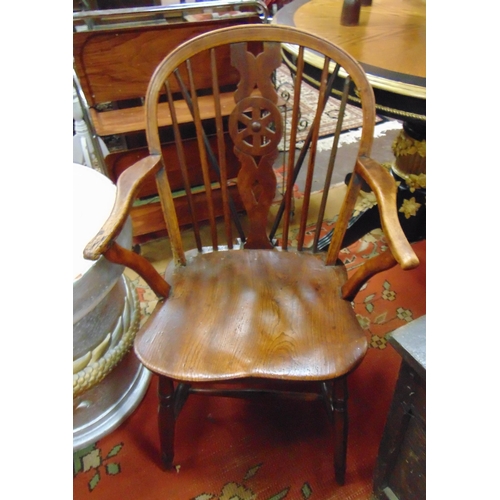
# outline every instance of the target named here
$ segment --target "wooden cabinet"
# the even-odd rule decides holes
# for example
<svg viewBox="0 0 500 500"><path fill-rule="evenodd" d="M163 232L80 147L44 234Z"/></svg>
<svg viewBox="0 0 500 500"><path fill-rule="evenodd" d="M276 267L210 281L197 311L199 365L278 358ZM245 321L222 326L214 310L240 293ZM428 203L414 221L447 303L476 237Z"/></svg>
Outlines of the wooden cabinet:
<svg viewBox="0 0 500 500"><path fill-rule="evenodd" d="M426 494L426 433L425 429L426 425L426 318L424 316L395 331L388 340L402 357L402 361L398 379L379 450L374 479L374 497L378 499L399 500L423 500Z"/></svg>

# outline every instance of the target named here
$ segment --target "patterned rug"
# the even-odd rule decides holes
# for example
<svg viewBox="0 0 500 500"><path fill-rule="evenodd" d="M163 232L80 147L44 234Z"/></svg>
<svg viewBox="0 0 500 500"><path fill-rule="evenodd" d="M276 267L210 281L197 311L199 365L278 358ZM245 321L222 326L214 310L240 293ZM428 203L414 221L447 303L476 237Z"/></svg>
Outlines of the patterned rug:
<svg viewBox="0 0 500 500"><path fill-rule="evenodd" d="M304 141L306 138L315 116L319 93L316 89L304 81L301 82L300 106L300 117L297 136L297 142ZM335 98L330 98L327 103L321 117L320 126L320 137L327 137L333 135L336 129L340 105L340 100ZM289 69L286 65L282 65L276 71L276 89L281 99L287 103L293 103L294 90L296 83ZM342 124L342 131L346 131L358 128L362 125L362 113L361 109L353 105L347 104ZM286 112L287 106L285 105L284 119L285 125L284 137L281 146L281 150L288 150L291 125L291 113ZM383 120L377 116L377 122Z"/></svg>
<svg viewBox="0 0 500 500"><path fill-rule="evenodd" d="M89 447L74 454L74 499L210 500L349 499L370 499L372 479L379 444L398 373L400 358L386 340L386 334L425 314L426 243L421 241L413 245L421 261L419 268L405 272L395 268L372 278L359 293L352 305L371 345L363 364L350 376L350 428L346 484L342 488L335 483L333 471L333 445L330 426L323 408L301 402L283 401L265 405L257 401L244 401L219 398L203 398L192 396L185 405L178 422L176 440L176 472L165 473L159 468L156 417L156 398L157 380L154 376L145 397L134 413L116 430ZM350 273L367 258L383 251L387 247L382 231L376 230L342 251L342 258ZM156 299L150 290L136 275L130 273L140 294L143 319L150 315Z"/></svg>

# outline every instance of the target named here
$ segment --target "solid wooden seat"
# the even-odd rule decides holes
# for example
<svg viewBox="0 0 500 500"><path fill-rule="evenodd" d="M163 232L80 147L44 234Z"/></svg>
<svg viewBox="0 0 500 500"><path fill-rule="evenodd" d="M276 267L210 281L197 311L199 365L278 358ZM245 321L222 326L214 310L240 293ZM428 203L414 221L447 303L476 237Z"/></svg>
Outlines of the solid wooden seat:
<svg viewBox="0 0 500 500"><path fill-rule="evenodd" d="M163 467L173 469L175 425L187 397L192 394L251 398L265 394L323 402L335 430L334 468L337 482L343 485L346 467L347 437L347 377L365 357L367 342L350 304L368 278L399 263L404 270L416 267L419 263L399 224L396 203L397 187L391 174L370 157L375 121L374 94L360 65L342 49L322 39L294 28L265 25L254 25L217 30L184 43L163 59L152 77L146 99L148 154L120 174L115 206L103 228L85 250L85 258L96 259L103 255L113 262L124 264L140 273L160 299L153 313L135 337L135 352L145 366L159 376L159 409L158 420ZM158 190L173 255L164 279L146 259L120 247L115 241L137 196L154 176ZM388 247L385 252L365 261L348 277L339 255L363 182L373 189ZM358 152L352 159L352 174L347 190L330 190L344 110L353 84L363 112L363 126ZM301 112L301 84L305 62L308 57L321 58L323 70L315 103L308 102L316 111L305 140L298 146L297 137ZM329 138L329 160L319 206L312 207L312 181L318 150L320 119L336 120L336 136ZM282 64L282 43L299 46L294 64L295 88L284 118L272 73ZM186 141L176 117L172 88L180 83L189 90L196 136L198 161L191 162L193 144ZM319 252L323 219L332 192L344 195L339 214L331 222L335 229L326 252ZM158 101L165 93L173 119L174 143L166 150L160 142ZM199 89L195 77L211 80L215 119L209 126L201 118ZM233 95L234 107L229 117L223 117L220 82L228 72L236 70L240 78ZM284 160L285 190L279 193L274 166L285 133L290 143ZM190 231L181 231L185 214L180 212L174 193L182 184L190 216ZM204 232L199 223L200 205L194 200L201 179L205 195L203 201L207 224ZM306 170L299 212L295 210L294 185L302 168ZM341 96L337 112L322 116L333 89ZM208 74L200 75L194 62L200 54L210 63L204 67ZM244 211L235 206L231 190L236 186ZM282 385L300 385L306 391L284 390ZM226 62L218 56L219 51L230 55ZM265 387L278 382L280 391ZM219 185L213 190L214 174ZM245 387L258 381L259 387Z"/></svg>
<svg viewBox="0 0 500 500"><path fill-rule="evenodd" d="M265 250L221 251L194 255L186 266L167 270L167 280L173 288L169 299L156 309L147 328L136 339L136 351L140 359L155 372L177 380L202 381L217 381L247 377L274 378L285 380L329 380L348 373L362 360L367 348L367 341L349 302L330 292L341 288L347 277L344 267L325 267L322 255L303 254L292 252L272 252Z"/></svg>

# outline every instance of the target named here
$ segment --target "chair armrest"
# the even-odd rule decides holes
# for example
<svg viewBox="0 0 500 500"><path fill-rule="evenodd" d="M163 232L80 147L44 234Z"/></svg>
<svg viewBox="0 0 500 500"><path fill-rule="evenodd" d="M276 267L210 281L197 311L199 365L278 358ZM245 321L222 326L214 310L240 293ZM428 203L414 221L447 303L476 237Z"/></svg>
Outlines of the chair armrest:
<svg viewBox="0 0 500 500"><path fill-rule="evenodd" d="M83 252L86 259L96 260L102 255L111 262L127 266L137 272L146 282L160 299L168 296L170 287L154 268L151 263L142 256L120 246L115 242L115 238L120 234L142 182L150 175L159 171L161 164L161 155L150 155L131 166L120 175L117 184L117 189L114 206L108 218L99 232L87 245Z"/></svg>
<svg viewBox="0 0 500 500"><path fill-rule="evenodd" d="M355 170L369 185L376 197L380 215L382 229L387 239L390 250L395 259L405 271L419 266L419 260L407 239L401 227L398 216L397 207L397 187L394 179L389 172L385 169L376 161L366 156L358 157L358 159Z"/></svg>
<svg viewBox="0 0 500 500"><path fill-rule="evenodd" d="M398 263L405 270L413 269L419 265L419 260L407 239L400 225L397 210L397 187L393 177L381 165L371 158L363 156L358 158L354 172L364 179L376 196L382 228L388 242L389 250L368 260L356 270L342 286L342 298L352 301L365 282L376 274L389 269Z"/></svg>
<svg viewBox="0 0 500 500"><path fill-rule="evenodd" d="M83 253L85 259L92 260L96 260L110 248L114 240L121 231L123 227L142 182L150 175L157 172L161 166L161 155L151 155L142 159L124 171L120 176L117 182L117 190L114 205L110 215L98 233L86 246Z"/></svg>

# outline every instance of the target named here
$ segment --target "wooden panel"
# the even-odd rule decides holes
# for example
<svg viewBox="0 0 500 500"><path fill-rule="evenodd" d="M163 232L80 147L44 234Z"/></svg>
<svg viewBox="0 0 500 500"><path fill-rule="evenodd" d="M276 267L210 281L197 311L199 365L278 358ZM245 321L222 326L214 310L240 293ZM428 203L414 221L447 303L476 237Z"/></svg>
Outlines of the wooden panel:
<svg viewBox="0 0 500 500"><path fill-rule="evenodd" d="M143 106L137 106L129 108L98 112L93 108L89 109L97 135L105 136L130 133L145 130L145 110ZM199 99L201 118L206 119L213 118L214 114L213 96L204 96ZM177 120L181 123L188 123L192 121L192 117L187 105L184 100L175 101L175 107L177 111ZM160 127L172 125L171 115L169 110L168 103L159 103L158 123ZM223 115L228 116L235 107L233 92L225 94L221 94L221 103Z"/></svg>
<svg viewBox="0 0 500 500"><path fill-rule="evenodd" d="M425 429L416 416L412 415L409 418L408 425L401 445L400 454L388 481L389 487L392 491L399 499L418 500L425 498L425 440L426 436Z"/></svg>
<svg viewBox="0 0 500 500"><path fill-rule="evenodd" d="M121 173L139 160L149 155L149 151L145 148L123 151L110 154L105 159L108 170L111 180L116 183L118 178ZM169 143L162 146L163 155L166 160L166 167L169 174L169 179L172 191L177 191L185 189L182 179L179 157L176 155L175 144ZM203 179L200 162L198 145L196 139L185 140L185 150L186 160L188 167L188 172L191 182L191 186L203 185ZM225 135L226 145L226 156L228 163L228 179L236 177L238 168L237 158L234 154L228 134ZM151 196L157 194L156 182L153 176L145 182L139 193L139 198ZM217 151L215 137L210 137L209 141L213 151ZM219 181L216 171L212 170L211 175L211 182Z"/></svg>
<svg viewBox="0 0 500 500"><path fill-rule="evenodd" d="M74 60L75 69L90 106L94 106L99 103L130 99L145 96L147 87L153 73L159 63L169 52L188 39L213 29L251 22L261 22L257 15L246 18L239 18L190 23L169 24L131 28L109 29L75 32L73 36ZM237 71L228 64L229 54L227 50L225 56L220 58L220 64L227 83L236 82L238 77ZM210 88L210 81L203 70L196 74L200 79L199 88ZM199 60L196 65L209 67L209 62Z"/></svg>
<svg viewBox="0 0 500 500"><path fill-rule="evenodd" d="M374 493L377 499L419 500L425 498L426 484L425 480L426 474L426 434L425 430L426 418L426 383L407 363L403 361L380 447L374 479Z"/></svg>
<svg viewBox="0 0 500 500"><path fill-rule="evenodd" d="M132 208L131 213L133 231L133 235L136 239L141 236L156 233L167 235L166 228L160 204L156 202ZM187 226L191 224L190 214L187 202L187 198L184 196L174 200L179 221L180 226ZM195 206L198 220L200 222L208 220L208 214L206 206L206 198L204 193L198 193L194 195ZM214 190L214 205L217 218L222 215L223 211L220 190ZM231 186L230 191L232 196L237 210L242 212L244 207L238 194L236 186Z"/></svg>

